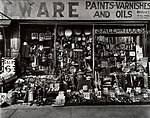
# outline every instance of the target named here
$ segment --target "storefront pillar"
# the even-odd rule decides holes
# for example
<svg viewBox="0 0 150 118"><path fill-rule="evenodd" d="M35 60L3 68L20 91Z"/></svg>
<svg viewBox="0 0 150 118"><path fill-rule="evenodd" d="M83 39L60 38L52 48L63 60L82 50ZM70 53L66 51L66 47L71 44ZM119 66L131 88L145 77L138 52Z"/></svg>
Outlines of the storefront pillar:
<svg viewBox="0 0 150 118"><path fill-rule="evenodd" d="M150 89L150 21L148 25L147 38L147 48L148 62L148 72L149 70L148 75L149 73L148 80L148 86Z"/></svg>
<svg viewBox="0 0 150 118"><path fill-rule="evenodd" d="M19 29L19 24L17 23L13 23L13 25L11 27L11 34L10 43L11 57L13 57L18 58L19 54L20 46L20 41L21 43L19 33L20 32Z"/></svg>
<svg viewBox="0 0 150 118"><path fill-rule="evenodd" d="M93 76L95 79L95 40L94 42L95 39L94 26L93 24L92 34L93 42L92 41L93 45L93 58L92 56L93 60Z"/></svg>
<svg viewBox="0 0 150 118"><path fill-rule="evenodd" d="M57 35L56 37L57 28L57 24L55 24L54 33L54 45L53 43L54 47L54 65L53 65L55 70L56 67L56 57L57 59L56 54L56 43Z"/></svg>

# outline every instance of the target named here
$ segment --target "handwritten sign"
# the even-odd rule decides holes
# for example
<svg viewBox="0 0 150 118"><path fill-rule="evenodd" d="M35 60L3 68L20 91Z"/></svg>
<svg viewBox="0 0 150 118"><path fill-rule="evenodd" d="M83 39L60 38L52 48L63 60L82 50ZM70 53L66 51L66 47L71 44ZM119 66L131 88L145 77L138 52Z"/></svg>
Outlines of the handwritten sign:
<svg viewBox="0 0 150 118"><path fill-rule="evenodd" d="M13 58L2 58L3 62L2 60L3 64L2 62L3 72L6 73L14 73L15 71L15 59Z"/></svg>

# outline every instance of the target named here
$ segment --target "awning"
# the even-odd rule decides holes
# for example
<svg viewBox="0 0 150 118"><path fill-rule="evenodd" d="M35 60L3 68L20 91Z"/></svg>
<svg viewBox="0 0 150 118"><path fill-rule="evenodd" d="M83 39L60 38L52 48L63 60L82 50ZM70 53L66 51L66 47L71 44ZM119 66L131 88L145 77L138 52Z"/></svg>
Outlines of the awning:
<svg viewBox="0 0 150 118"><path fill-rule="evenodd" d="M11 18L5 14L1 12L0 13L0 27L2 27L10 25L11 21Z"/></svg>
<svg viewBox="0 0 150 118"><path fill-rule="evenodd" d="M7 27L9 24L10 26L11 20L5 19L0 19L0 27Z"/></svg>

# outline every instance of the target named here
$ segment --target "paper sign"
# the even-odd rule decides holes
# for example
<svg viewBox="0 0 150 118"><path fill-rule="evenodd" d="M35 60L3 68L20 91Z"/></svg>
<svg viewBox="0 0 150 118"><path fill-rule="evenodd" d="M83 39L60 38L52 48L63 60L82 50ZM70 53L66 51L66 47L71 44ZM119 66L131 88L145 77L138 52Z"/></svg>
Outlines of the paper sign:
<svg viewBox="0 0 150 118"><path fill-rule="evenodd" d="M146 94L143 94L144 99L145 98L148 98L148 94L144 93Z"/></svg>
<svg viewBox="0 0 150 118"><path fill-rule="evenodd" d="M141 87L136 87L135 90L137 93L141 93Z"/></svg>
<svg viewBox="0 0 150 118"><path fill-rule="evenodd" d="M129 52L129 56L135 56L135 52L131 51Z"/></svg>
<svg viewBox="0 0 150 118"><path fill-rule="evenodd" d="M97 92L97 97L100 98L102 97L102 92L100 91Z"/></svg>
<svg viewBox="0 0 150 118"><path fill-rule="evenodd" d="M90 93L88 92L83 92L85 100L86 99L90 99Z"/></svg>
<svg viewBox="0 0 150 118"><path fill-rule="evenodd" d="M141 64L145 69L147 67L148 61L148 57L144 57L139 61L136 62L139 64Z"/></svg>
<svg viewBox="0 0 150 118"><path fill-rule="evenodd" d="M7 94L5 93L0 93L0 105L2 105L5 101L6 103Z"/></svg>
<svg viewBox="0 0 150 118"><path fill-rule="evenodd" d="M127 87L127 89L126 93L131 93L132 88Z"/></svg>
<svg viewBox="0 0 150 118"><path fill-rule="evenodd" d="M15 59L13 58L2 58L3 62L2 60L3 64L2 62L3 72L6 73L14 73L15 71Z"/></svg>

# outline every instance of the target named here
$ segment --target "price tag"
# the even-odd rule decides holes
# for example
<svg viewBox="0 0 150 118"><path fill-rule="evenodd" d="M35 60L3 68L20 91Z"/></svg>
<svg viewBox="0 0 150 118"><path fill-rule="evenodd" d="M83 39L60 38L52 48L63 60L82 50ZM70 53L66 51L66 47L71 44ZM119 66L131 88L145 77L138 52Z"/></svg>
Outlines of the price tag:
<svg viewBox="0 0 150 118"><path fill-rule="evenodd" d="M59 91L60 85L59 83L55 83L55 91Z"/></svg>
<svg viewBox="0 0 150 118"><path fill-rule="evenodd" d="M84 98L86 99L90 99L90 94L91 93L87 92L82 93L84 94Z"/></svg>
<svg viewBox="0 0 150 118"><path fill-rule="evenodd" d="M115 98L115 93L114 92L110 92L110 96L114 98Z"/></svg>
<svg viewBox="0 0 150 118"><path fill-rule="evenodd" d="M131 51L129 52L129 56L135 56L135 52Z"/></svg>
<svg viewBox="0 0 150 118"><path fill-rule="evenodd" d="M3 72L6 73L14 73L15 71L15 59L13 58L3 58L3 65L2 63L3 68Z"/></svg>
<svg viewBox="0 0 150 118"><path fill-rule="evenodd" d="M127 87L126 93L131 93L132 88Z"/></svg>
<svg viewBox="0 0 150 118"><path fill-rule="evenodd" d="M116 54L115 52L114 56L118 56L117 52Z"/></svg>
<svg viewBox="0 0 150 118"><path fill-rule="evenodd" d="M55 88L54 87L53 83L51 83L50 86L51 89Z"/></svg>
<svg viewBox="0 0 150 118"><path fill-rule="evenodd" d="M0 105L2 105L5 101L6 103L6 99L7 95L6 93L0 93Z"/></svg>
<svg viewBox="0 0 150 118"><path fill-rule="evenodd" d="M87 91L88 90L88 86L86 85L83 86L83 91Z"/></svg>
<svg viewBox="0 0 150 118"><path fill-rule="evenodd" d="M131 92L130 97L134 97L134 93L132 93Z"/></svg>
<svg viewBox="0 0 150 118"><path fill-rule="evenodd" d="M135 91L138 93L141 93L141 87L136 87Z"/></svg>
<svg viewBox="0 0 150 118"><path fill-rule="evenodd" d="M82 52L84 50L82 49L73 49L73 51Z"/></svg>
<svg viewBox="0 0 150 118"><path fill-rule="evenodd" d="M146 93L144 94L143 95L144 98L148 98L148 94Z"/></svg>
<svg viewBox="0 0 150 118"><path fill-rule="evenodd" d="M108 88L103 88L103 92L106 93L108 93Z"/></svg>
<svg viewBox="0 0 150 118"><path fill-rule="evenodd" d="M71 89L67 89L67 93L70 93L71 91Z"/></svg>
<svg viewBox="0 0 150 118"><path fill-rule="evenodd" d="M102 92L100 91L97 92L97 97L100 98L102 97Z"/></svg>

